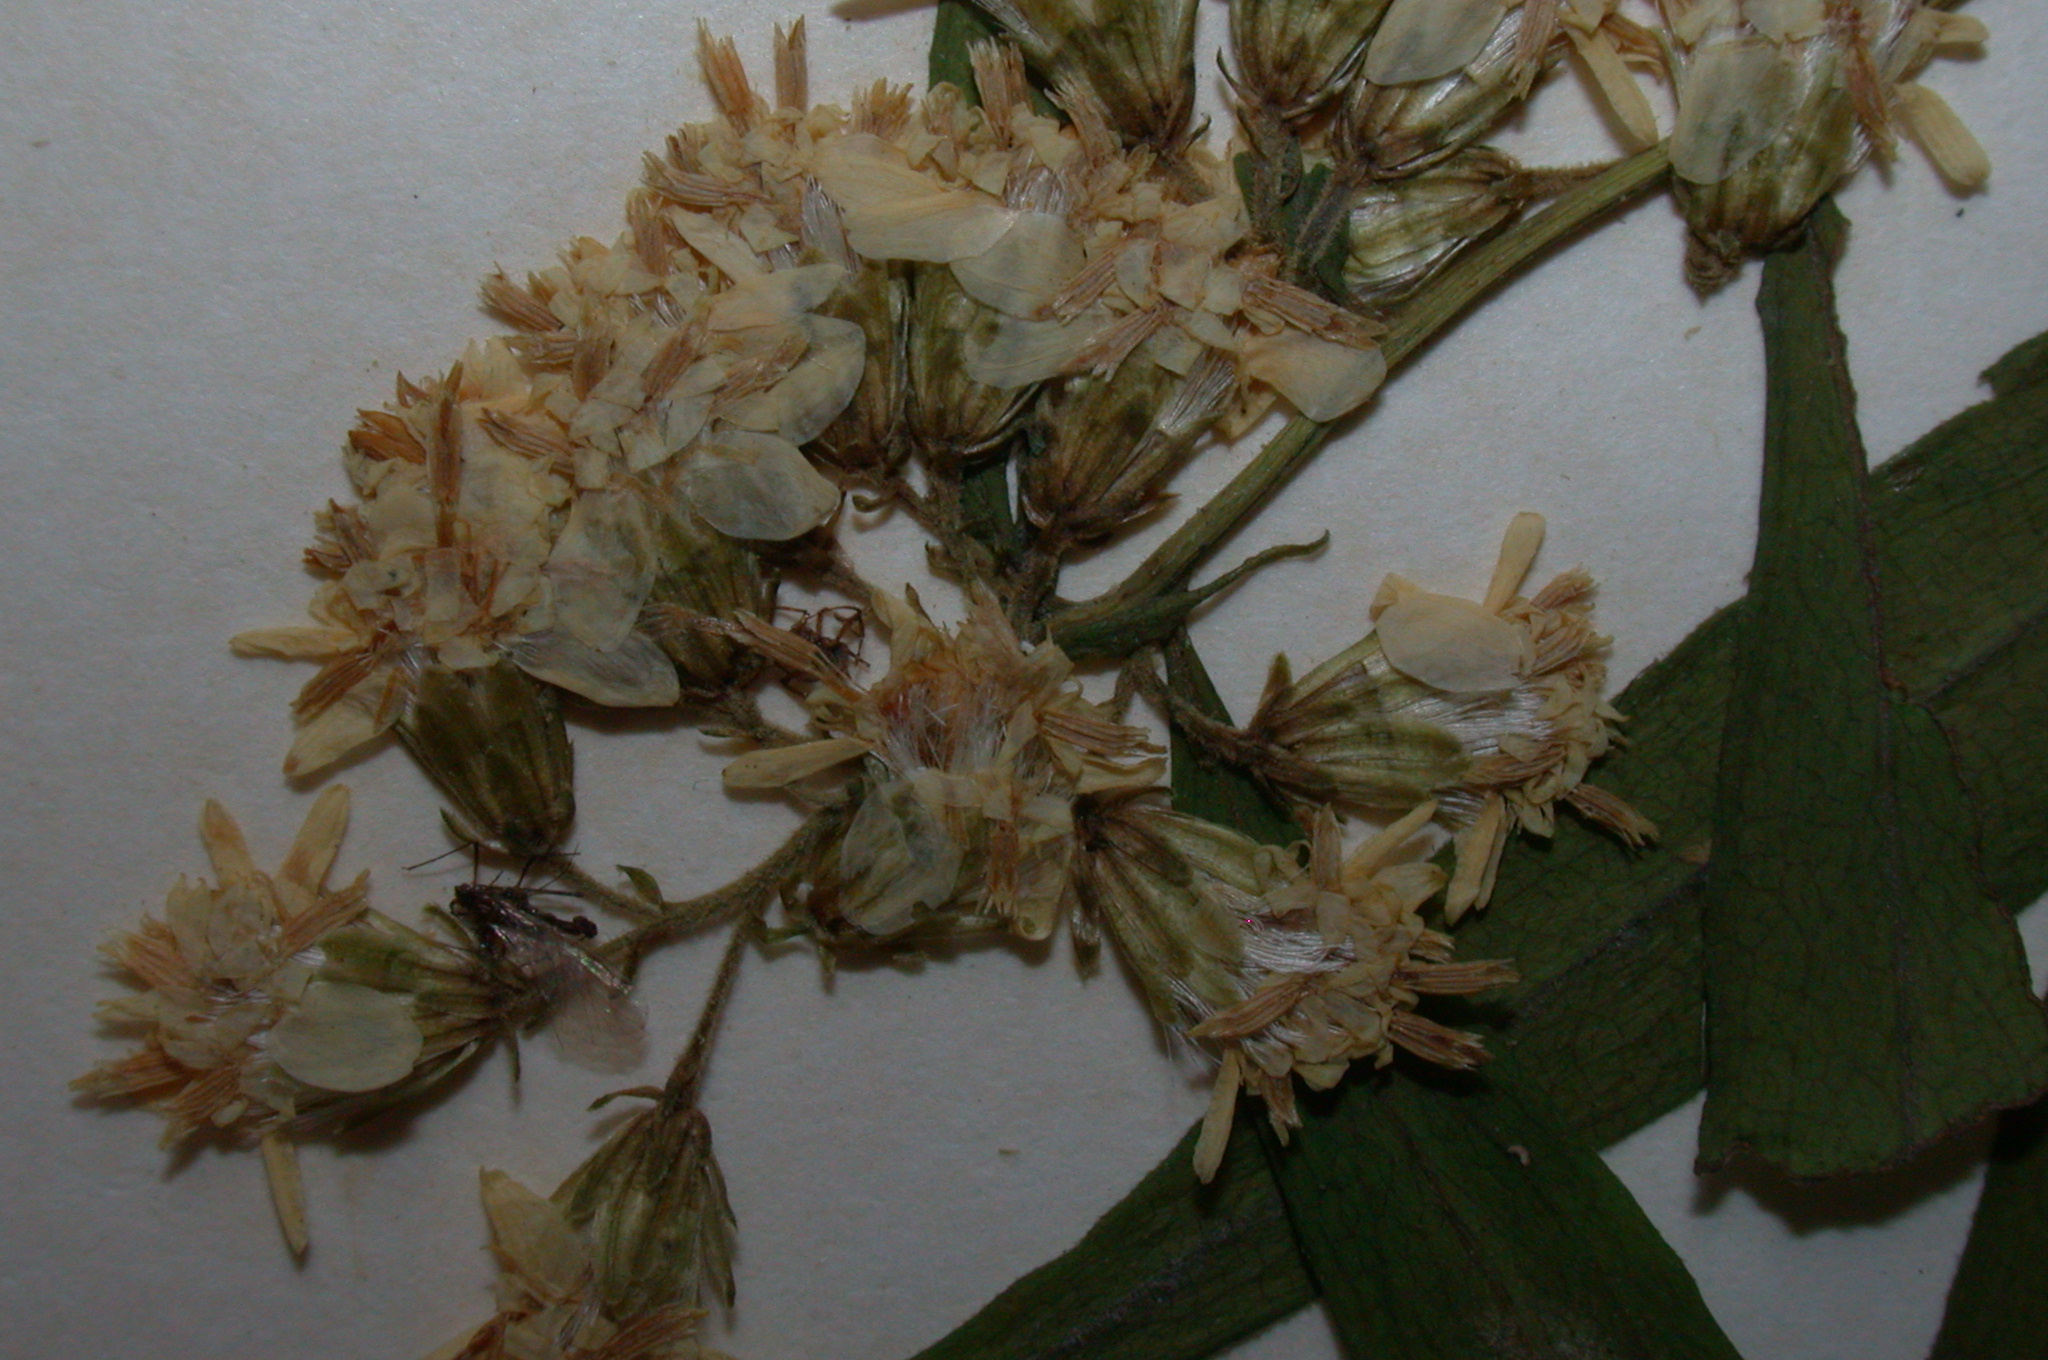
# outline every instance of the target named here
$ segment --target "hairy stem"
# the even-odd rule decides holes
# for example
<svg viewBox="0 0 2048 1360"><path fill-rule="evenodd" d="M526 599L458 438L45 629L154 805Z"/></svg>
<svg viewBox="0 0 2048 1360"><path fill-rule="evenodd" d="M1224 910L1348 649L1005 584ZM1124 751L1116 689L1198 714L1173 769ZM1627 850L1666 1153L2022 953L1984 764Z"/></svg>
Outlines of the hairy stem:
<svg viewBox="0 0 2048 1360"><path fill-rule="evenodd" d="M842 829L852 809L842 802L815 811L774 851L757 866L721 888L700 896L661 904L658 914L643 918L641 923L605 944L602 951L631 975L648 953L666 943L725 919L763 911L776 895L800 874L814 854Z"/></svg>

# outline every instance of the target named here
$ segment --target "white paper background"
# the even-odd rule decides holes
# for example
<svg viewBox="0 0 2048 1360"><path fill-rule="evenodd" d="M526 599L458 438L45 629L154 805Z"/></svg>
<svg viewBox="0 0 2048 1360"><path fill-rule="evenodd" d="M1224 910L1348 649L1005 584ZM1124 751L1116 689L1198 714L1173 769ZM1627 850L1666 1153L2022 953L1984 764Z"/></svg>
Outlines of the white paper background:
<svg viewBox="0 0 2048 1360"><path fill-rule="evenodd" d="M483 271L541 265L570 234L612 235L641 153L677 122L705 116L686 9L600 0L276 1L13 0L0 59L0 586L5 592L6 947L1 952L0 1352L17 1355L412 1357L484 1315L489 1270L473 1183L482 1164L548 1188L591 1147L583 1104L610 1084L534 1050L516 1098L500 1055L442 1104L377 1142L306 1154L316 1250L300 1270L280 1250L255 1158L206 1152L166 1162L150 1116L74 1106L63 1083L109 1052L87 1013L112 987L91 949L204 866L192 827L211 795L238 811L264 856L280 854L309 799L277 776L300 670L228 657L227 634L297 619L310 583L295 565L315 505L343 490L335 453L354 408L383 401L396 371L435 371L486 325L472 298ZM758 1359L895 1360L940 1336L1020 1273L1066 1247L1159 1157L1203 1105L1201 1085L1173 1066L1117 971L1078 981L1061 948L1043 961L989 951L912 974L851 970L828 992L800 955L747 969L706 1097L743 1230L737 1323L721 1344ZM1508 513L1539 509L1553 525L1543 565L1592 567L1626 677L1739 592L1752 530L1761 391L1751 277L1702 306L1680 284L1677 220L1656 200L1507 290L1400 377L1371 418L1293 482L1238 547L1334 533L1321 561L1277 567L1241 588L1197 629L1228 699L1242 710L1276 648L1313 660L1356 638L1380 573L1476 590ZM2048 151L2029 51L2048 41L2048 12L2022 0L1980 0L1992 53L1935 75L1998 165L1991 193L1957 204L1909 151L1888 188L1869 173L1844 201L1858 232L1840 281L1870 447L1882 456L1980 395L1975 374L2048 321L2040 272ZM1880 1184L1829 1193L1694 1182L1692 1108L1615 1148L1611 1161L1685 1258L1730 1337L1754 1360L1907 1360L1925 1353L1976 1191L1969 1146ZM685 730L618 721L578 729L583 843L595 864L645 863L675 891L712 886L778 839L789 817L721 794L718 757ZM443 849L422 780L389 751L345 772L359 799L342 869L374 868L379 905L399 914L443 894L462 869L401 870ZM815 96L839 99L856 78L920 79L928 13L853 22L811 14ZM646 976L656 1034L685 1030L718 948L709 939L672 950ZM1607 148L1569 79L1521 134L1534 156L1593 158ZM1313 1313L1245 1344L1239 1356L1321 1360L1336 1349ZM717 0L706 13L764 71L770 8ZM862 551L884 579L910 572L915 546L892 528ZM1188 503L1222 481L1243 450L1188 472ZM1072 591L1112 579L1125 554L1077 569Z"/></svg>

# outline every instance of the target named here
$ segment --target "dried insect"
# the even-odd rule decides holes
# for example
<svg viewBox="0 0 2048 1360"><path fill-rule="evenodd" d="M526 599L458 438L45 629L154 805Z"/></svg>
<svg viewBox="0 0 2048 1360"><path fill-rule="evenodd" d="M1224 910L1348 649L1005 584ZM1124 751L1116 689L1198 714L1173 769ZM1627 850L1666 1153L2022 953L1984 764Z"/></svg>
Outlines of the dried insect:
<svg viewBox="0 0 2048 1360"><path fill-rule="evenodd" d="M776 615L794 615L794 621L788 625L788 631L817 647L839 672L847 674L864 666L862 655L865 639L866 615L856 606L833 606L807 611L788 606L777 606Z"/></svg>
<svg viewBox="0 0 2048 1360"><path fill-rule="evenodd" d="M550 1031L563 1058L599 1072L621 1072L638 1065L644 1053L646 1021L631 997L628 979L588 948L598 929L587 917L558 915L533 905L536 889L473 882L456 886L450 912L474 941L479 956L501 983L549 1019Z"/></svg>

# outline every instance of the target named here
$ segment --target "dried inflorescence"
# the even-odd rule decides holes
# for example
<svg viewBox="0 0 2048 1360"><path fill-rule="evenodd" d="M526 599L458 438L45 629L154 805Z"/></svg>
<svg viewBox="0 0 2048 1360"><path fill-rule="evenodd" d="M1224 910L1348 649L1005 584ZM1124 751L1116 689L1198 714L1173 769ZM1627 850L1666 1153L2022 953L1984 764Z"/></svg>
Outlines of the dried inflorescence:
<svg viewBox="0 0 2048 1360"><path fill-rule="evenodd" d="M1610 749L1619 715L1604 701L1606 640L1592 626L1592 579L1581 570L1564 572L1530 598L1517 593L1542 541L1542 518L1523 514L1510 526L1486 596L1480 602L1429 592L1398 576L1388 576L1373 603L1374 632L1297 681L1278 663L1257 711L1242 731L1216 734L1274 789L1292 799L1384 813L1404 811L1427 797L1438 800L1440 818L1457 830L1458 866L1446 897L1449 918L1486 901L1511 826L1548 836L1558 801L1566 802L1634 846L1655 837L1655 827L1620 800L1584 781L1591 763Z"/></svg>
<svg viewBox="0 0 2048 1360"><path fill-rule="evenodd" d="M850 924L868 937L889 937L933 916L989 919L1033 940L1051 934L1066 899L1068 867L1074 848L1072 805L1077 797L1107 789L1151 785L1160 771L1144 732L1117 721L1081 696L1068 659L1050 642L1025 650L992 598L976 593L962 623L949 631L932 623L914 600L880 596L875 603L890 636L891 669L871 686L861 687L812 644L796 634L747 618L740 632L777 666L811 685L806 704L824 738L744 755L726 770L727 785L744 788L786 787L828 772L852 779L858 805L809 902L814 916Z"/></svg>
<svg viewBox="0 0 2048 1360"><path fill-rule="evenodd" d="M1670 145L1677 192L1689 225L1688 273L1697 287L1711 289L1727 279L1747 255L1777 246L1798 229L1820 199L1872 155L1888 161L1900 132L1916 141L1951 188L1965 193L1982 185L1991 167L1981 146L1938 94L1914 79L1940 51L1976 47L1988 36L1983 22L1914 0L1664 0L1668 39L1675 71L1679 114Z"/></svg>
<svg viewBox="0 0 2048 1360"><path fill-rule="evenodd" d="M1335 817L1326 808L1317 816L1306 863L1222 827L1165 809L1153 793L1096 796L1082 810L1082 844L1075 875L1079 901L1129 963L1163 1025L1211 1048L1221 1060L1211 1107L1196 1153L1196 1170L1206 1181L1219 1164L1241 1088L1261 1096L1280 1135L1298 1124L1293 1078L1317 1090L1333 1087L1355 1061L1385 1065L1398 1047L1442 1067L1469 1068L1485 1056L1477 1039L1415 1013L1424 994L1474 994L1515 980L1504 962L1452 963L1450 939L1425 925L1420 911L1444 886L1442 871L1418 857L1418 832L1436 811L1426 802L1345 858Z"/></svg>
<svg viewBox="0 0 2048 1360"><path fill-rule="evenodd" d="M99 1065L73 1086L97 1098L140 1101L164 1116L166 1145L208 1135L261 1144L288 1242L303 1251L307 1231L290 1136L309 1127L360 1118L403 1102L455 1070L496 1033L500 1018L474 960L397 927L368 909L367 874L340 890L325 884L348 819L348 790L335 786L317 799L277 874L257 870L238 825L218 804L207 803L200 829L217 881L179 882L169 895L163 920L150 919L109 945L108 956L142 991L101 1005L101 1018L140 1039L134 1053ZM371 955L380 961L373 971L360 966Z"/></svg>
<svg viewBox="0 0 2048 1360"><path fill-rule="evenodd" d="M688 1303L673 1301L618 1314L605 1307L605 1277L588 1238L570 1223L563 1209L500 1172L486 1171L481 1174L481 1194L499 1269L498 1308L492 1318L472 1333L436 1352L432 1360L689 1360L717 1355L694 1340L704 1312Z"/></svg>

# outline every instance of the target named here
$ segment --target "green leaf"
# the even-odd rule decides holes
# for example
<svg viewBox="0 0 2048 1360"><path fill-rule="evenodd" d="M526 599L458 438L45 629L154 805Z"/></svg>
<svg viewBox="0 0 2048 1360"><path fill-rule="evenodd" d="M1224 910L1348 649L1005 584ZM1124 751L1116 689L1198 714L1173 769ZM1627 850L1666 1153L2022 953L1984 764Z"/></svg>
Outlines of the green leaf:
<svg viewBox="0 0 2048 1360"><path fill-rule="evenodd" d="M933 36L928 54L928 85L950 83L962 92L971 106L979 103L979 95L968 51L973 43L996 36L1001 30L974 6L962 0L940 0L935 11Z"/></svg>
<svg viewBox="0 0 2048 1360"><path fill-rule="evenodd" d="M1498 1079L1452 1087L1396 1076L1391 1080L1347 1079L1327 1111L1311 1112L1292 1145L1276 1157L1278 1181L1346 1353L1376 1360L1474 1360L1478 1357L1654 1356L1662 1360L1732 1360L1737 1354L1709 1313L1683 1264L1594 1151L1554 1129Z"/></svg>
<svg viewBox="0 0 2048 1360"><path fill-rule="evenodd" d="M665 901L656 878L645 869L633 866L619 865L617 869L628 881L639 896L650 904L658 904Z"/></svg>
<svg viewBox="0 0 2048 1360"><path fill-rule="evenodd" d="M1710 1083L1700 1142L1702 1164L1719 1165L1742 1149L1798 1177L1837 1174L1891 1165L1961 1124L2030 1099L2048 1084L2048 1022L2033 995L2017 931L1983 885L1975 862L1976 816L1934 715L1904 694L1889 671L1868 506L1869 482L1830 278L1847 224L1824 208L1802 244L1767 261L1761 298L1768 368L1764 477L1757 552L1735 651L1714 823L1714 868L1704 906Z"/></svg>
<svg viewBox="0 0 2048 1360"><path fill-rule="evenodd" d="M2002 1116L1968 1241L1949 1294L1944 1318L1930 1360L2037 1360L2048 1338L2048 1102Z"/></svg>
<svg viewBox="0 0 2048 1360"><path fill-rule="evenodd" d="M1468 957L1515 957L1525 980L1506 996L1487 1039L1497 1056L1487 1071L1548 1108L1553 1127L1595 1147L1617 1140L1691 1098L1702 1087L1700 906L1734 637L1740 606L1717 613L1615 700L1629 718L1630 748L1600 769L1599 782L1654 818L1666 832L1659 846L1631 855L1602 834L1566 817L1549 843L1518 839L1506 852L1492 909L1459 927L1460 950ZM1872 528L1884 577L1887 635L1899 643L1897 672L1949 731L1965 781L1982 809L1986 865L2000 904L2017 911L2048 890L2048 555L2039 550L2048 533L2048 335L2017 349L1987 375L1996 395L1940 426L1871 477ZM1314 1294L1269 1181L1231 1182L1235 1193L1266 1196L1271 1211L1205 1215L1181 1144L1078 1246L1002 1295L1006 1315L1054 1318L1109 1360L1197 1360L1305 1305ZM1011 1345L985 1312L960 1332L977 1344L934 1348L931 1360L1043 1360L1042 1332L1020 1333ZM1231 822L1281 839L1287 819L1254 792ZM1131 1221L1171 1224L1133 1252L1108 1259ZM1136 1297L1182 1315L1184 1334L1144 1326ZM1224 1268L1240 1260L1260 1263L1255 1290ZM1206 769L1177 743L1173 758L1186 779ZM1236 1139L1223 1174L1234 1177L1251 1139ZM1226 1312L1248 1296L1259 1308Z"/></svg>
<svg viewBox="0 0 2048 1360"><path fill-rule="evenodd" d="M915 1360L1165 1360L1209 1354L1311 1302L1313 1294L1256 1139L1236 1139L1209 1187L1201 1187L1190 1170L1196 1131L1191 1130L1160 1165L1094 1226L1075 1248L1020 1279L959 1329L917 1356Z"/></svg>

